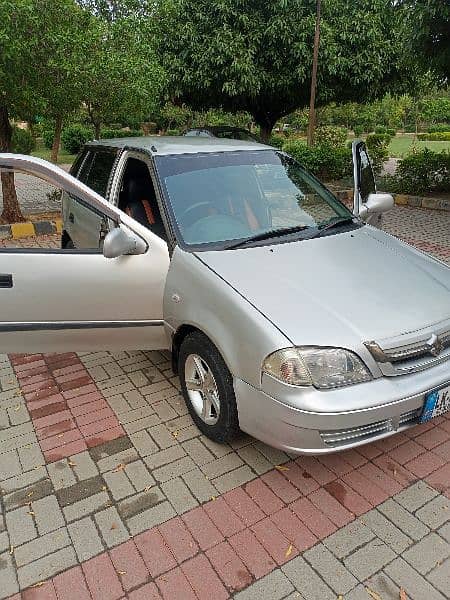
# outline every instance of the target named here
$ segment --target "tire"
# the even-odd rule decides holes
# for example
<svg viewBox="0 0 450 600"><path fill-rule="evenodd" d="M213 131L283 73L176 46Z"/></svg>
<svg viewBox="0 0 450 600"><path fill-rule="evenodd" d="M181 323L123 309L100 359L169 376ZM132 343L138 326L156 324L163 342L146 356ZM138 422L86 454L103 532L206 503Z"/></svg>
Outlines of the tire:
<svg viewBox="0 0 450 600"><path fill-rule="evenodd" d="M181 345L179 355L179 373L182 391L188 410L193 420L202 433L215 442L223 443L231 441L240 431L232 377L230 372L218 350L206 336L200 332L193 332L184 339ZM203 382L201 374L203 369Z"/></svg>

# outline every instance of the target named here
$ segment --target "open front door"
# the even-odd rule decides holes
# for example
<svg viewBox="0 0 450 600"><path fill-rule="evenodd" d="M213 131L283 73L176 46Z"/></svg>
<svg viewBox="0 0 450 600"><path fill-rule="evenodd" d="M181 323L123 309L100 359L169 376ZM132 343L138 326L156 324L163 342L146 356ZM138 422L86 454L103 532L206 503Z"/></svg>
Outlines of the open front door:
<svg viewBox="0 0 450 600"><path fill-rule="evenodd" d="M354 184L354 205L353 210L354 214L359 216L372 225L380 227L382 218L381 213L371 213L366 210L366 205L370 195L376 194L376 187L374 174L369 155L365 143L360 140L355 140L352 145L353 168Z"/></svg>
<svg viewBox="0 0 450 600"><path fill-rule="evenodd" d="M23 247L0 247L0 353L21 352L52 352L90 350L159 349L167 347L163 324L163 293L169 265L169 253L165 242L60 168L36 158L10 154L0 154L0 170L15 171L38 177L75 197L97 217L102 216L110 229L97 248Z"/></svg>

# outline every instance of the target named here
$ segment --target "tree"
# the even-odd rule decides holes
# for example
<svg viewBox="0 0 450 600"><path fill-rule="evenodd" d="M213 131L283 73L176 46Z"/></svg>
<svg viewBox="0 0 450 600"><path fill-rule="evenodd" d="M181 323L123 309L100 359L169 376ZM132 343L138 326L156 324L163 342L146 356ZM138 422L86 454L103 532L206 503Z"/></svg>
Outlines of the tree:
<svg viewBox="0 0 450 600"><path fill-rule="evenodd" d="M260 128L262 136L267 139L276 121L281 117L308 103L311 72L316 3L312 0L219 0L213 3L208 0L160 0L157 31L159 53L168 75L168 92L196 109L211 107L249 111ZM385 83L395 77L397 64L396 5L389 0L328 0L323 3L319 59L317 97L318 103L375 97L383 92Z"/></svg>
<svg viewBox="0 0 450 600"><path fill-rule="evenodd" d="M450 2L446 0L401 0L401 6L403 10L403 30L402 34L406 56L410 63L426 71L431 69L440 77L441 81L448 81L450 74Z"/></svg>
<svg viewBox="0 0 450 600"><path fill-rule="evenodd" d="M106 121L119 120L124 117L142 120L156 110L163 85L163 73L158 64L148 31L148 22L142 19L141 14L129 14L115 18L96 17L96 31L91 40L90 51L85 64L84 77L85 90L83 97L97 140L100 136L101 125Z"/></svg>
<svg viewBox="0 0 450 600"><path fill-rule="evenodd" d="M87 51L86 41L89 37L88 23L92 17L77 6L74 0L0 0L0 151L11 151L12 132L10 119L16 116L31 121L36 113L49 114L57 123L52 158L56 161L62 122L65 116L80 105L81 97L81 84L83 65ZM3 211L0 218L5 222L13 222L23 220L15 189L13 173L3 173L1 178L3 193Z"/></svg>

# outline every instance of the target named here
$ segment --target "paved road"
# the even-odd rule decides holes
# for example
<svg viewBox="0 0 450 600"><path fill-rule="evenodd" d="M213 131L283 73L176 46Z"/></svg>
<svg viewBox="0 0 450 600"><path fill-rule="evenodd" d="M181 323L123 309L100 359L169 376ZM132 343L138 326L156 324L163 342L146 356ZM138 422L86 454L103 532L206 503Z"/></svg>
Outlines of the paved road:
<svg viewBox="0 0 450 600"><path fill-rule="evenodd" d="M450 415L349 452L323 457L292 457L243 435L233 445L216 445L200 434L187 414L167 352L135 352L0 356L0 598L29 599L83 600L200 599L279 600L283 599L326 600L341 598L348 600L445 600L450 588ZM385 228L450 261L450 226L446 214L398 207L387 216Z"/></svg>

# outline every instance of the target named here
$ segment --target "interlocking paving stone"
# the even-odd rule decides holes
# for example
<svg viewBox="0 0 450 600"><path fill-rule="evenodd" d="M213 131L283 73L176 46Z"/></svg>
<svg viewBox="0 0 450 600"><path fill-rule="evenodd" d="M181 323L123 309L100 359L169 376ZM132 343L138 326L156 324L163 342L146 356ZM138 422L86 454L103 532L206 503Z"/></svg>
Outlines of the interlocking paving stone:
<svg viewBox="0 0 450 600"><path fill-rule="evenodd" d="M411 548L402 554L402 557L416 569L420 573L425 574L437 566L450 556L450 545L436 533L432 532Z"/></svg>
<svg viewBox="0 0 450 600"><path fill-rule="evenodd" d="M95 511L108 507L110 504L110 498L106 492L102 491L79 501L69 505L62 509L67 522L70 522L81 518Z"/></svg>
<svg viewBox="0 0 450 600"><path fill-rule="evenodd" d="M427 526L417 519L411 514L393 500L389 499L377 508L391 521L411 538L416 541L425 536L429 530Z"/></svg>
<svg viewBox="0 0 450 600"><path fill-rule="evenodd" d="M408 596L413 600L445 600L445 597L438 591L424 578L404 560L400 557L398 557L384 569L386 573L395 583L403 588Z"/></svg>
<svg viewBox="0 0 450 600"><path fill-rule="evenodd" d="M128 519L147 509L155 506L166 499L159 487L155 486L132 497L132 498L123 500L117 504L118 511L122 518Z"/></svg>
<svg viewBox="0 0 450 600"><path fill-rule="evenodd" d="M278 570L264 577L250 586L245 590L235 595L236 600L259 600L264 597L273 600L280 600L294 590L294 589L288 578L282 573L284 572Z"/></svg>
<svg viewBox="0 0 450 600"><path fill-rule="evenodd" d="M60 549L70 545L70 539L66 527L61 528L39 537L14 549L14 555L17 566L19 567L37 560L48 554L55 552Z"/></svg>
<svg viewBox="0 0 450 600"><path fill-rule="evenodd" d="M30 515L30 509L28 506L24 506L11 511L6 514L6 524L10 539L11 545L18 546L37 537L37 532L33 520L32 515Z"/></svg>
<svg viewBox="0 0 450 600"><path fill-rule="evenodd" d="M35 520L38 531L41 536L47 533L64 526L64 519L56 497L57 496L51 495L36 501L32 501L31 508L34 513Z"/></svg>
<svg viewBox="0 0 450 600"><path fill-rule="evenodd" d="M423 481L419 481L395 496L394 497L395 500L410 512L414 512L434 498L439 493Z"/></svg>
<svg viewBox="0 0 450 600"><path fill-rule="evenodd" d="M19 586L17 580L17 574L15 566L13 563L13 559L9 552L6 552L0 555L0 578L1 582L0 589L0 598L3 599L19 591Z"/></svg>
<svg viewBox="0 0 450 600"><path fill-rule="evenodd" d="M390 521L381 513L376 508L361 517L360 521L367 525L376 536L382 540L397 553L400 554L412 544L412 540L399 529L394 523Z"/></svg>
<svg viewBox="0 0 450 600"><path fill-rule="evenodd" d="M47 579L52 576L73 566L77 561L74 549L70 546L58 550L58 551L52 554L49 554L37 560L18 569L18 578L21 589L26 588L33 584Z"/></svg>
<svg viewBox="0 0 450 600"><path fill-rule="evenodd" d="M124 470L117 471L107 472L103 474L103 478L110 491L112 495L115 500L121 500L121 499L134 494L135 490L131 484Z"/></svg>
<svg viewBox="0 0 450 600"><path fill-rule="evenodd" d="M104 548L98 532L93 520L91 517L86 517L68 525L68 530L78 557L79 561L85 561L94 556L102 552Z"/></svg>
<svg viewBox="0 0 450 600"><path fill-rule="evenodd" d="M100 531L104 541L109 549L125 541L130 537L115 507L110 507L102 511L95 513L94 518Z"/></svg>
<svg viewBox="0 0 450 600"><path fill-rule="evenodd" d="M441 495L431 501L416 512L416 517L418 518L431 528L436 529L448 521L450 521L450 498L446 498Z"/></svg>
<svg viewBox="0 0 450 600"><path fill-rule="evenodd" d="M175 516L176 513L171 505L168 501L163 501L155 506L127 519L127 525L130 531L131 535L135 535L162 523Z"/></svg>
<svg viewBox="0 0 450 600"><path fill-rule="evenodd" d="M445 595L448 595L450 588L450 558L435 568L432 572L428 574L428 580L439 590Z"/></svg>
<svg viewBox="0 0 450 600"><path fill-rule="evenodd" d="M323 542L333 553L337 558L342 559L365 544L373 539L374 533L371 529L361 522L357 520L345 526L333 534L323 540Z"/></svg>
<svg viewBox="0 0 450 600"><path fill-rule="evenodd" d="M181 478L178 477L160 485L161 489L174 508L177 513L180 514L184 513L198 505L197 500L192 495L189 489Z"/></svg>
<svg viewBox="0 0 450 600"><path fill-rule="evenodd" d="M361 581L363 581L374 574L397 556L385 543L378 539L374 539L364 546L356 551L344 560L344 563L351 572Z"/></svg>
<svg viewBox="0 0 450 600"><path fill-rule="evenodd" d="M336 595L320 577L315 572L306 562L303 558L297 557L282 567L281 569L295 587L297 589L301 591L301 594L305 600L336 600Z"/></svg>
<svg viewBox="0 0 450 600"><path fill-rule="evenodd" d="M15 508L31 502L31 498L34 501L52 494L54 490L52 483L48 478L40 479L32 484L4 496L4 503L6 510L11 510ZM46 471L44 469L45 474L46 476Z"/></svg>
<svg viewBox="0 0 450 600"><path fill-rule="evenodd" d="M105 482L102 476L97 476L76 483L67 487L61 488L56 490L56 495L60 505L63 508L67 506L72 505L82 500L86 499L103 490L105 486Z"/></svg>
<svg viewBox="0 0 450 600"><path fill-rule="evenodd" d="M304 557L334 591L338 594L343 594L351 590L357 584L357 580L345 567L340 561L336 559L330 551L322 544L319 544L303 553Z"/></svg>

